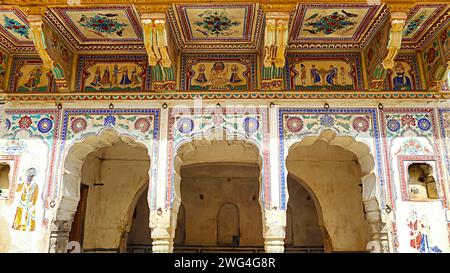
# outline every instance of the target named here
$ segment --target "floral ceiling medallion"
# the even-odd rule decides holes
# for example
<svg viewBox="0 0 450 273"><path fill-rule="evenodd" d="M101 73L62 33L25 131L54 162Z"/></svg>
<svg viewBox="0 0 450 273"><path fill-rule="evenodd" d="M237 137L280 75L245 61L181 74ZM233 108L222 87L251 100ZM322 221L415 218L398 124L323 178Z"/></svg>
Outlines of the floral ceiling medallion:
<svg viewBox="0 0 450 273"><path fill-rule="evenodd" d="M82 26L91 30L95 33L102 37L105 37L105 35L116 35L120 37L123 35L124 28L129 24L118 22L117 20L118 14L111 14L96 14L95 16L89 17L82 15L78 23Z"/></svg>
<svg viewBox="0 0 450 273"><path fill-rule="evenodd" d="M29 28L27 25L23 24L22 24L16 20L8 17L8 16L5 15L4 18L4 24L5 28L19 35L28 39L30 38L29 35Z"/></svg>
<svg viewBox="0 0 450 273"><path fill-rule="evenodd" d="M315 13L305 20L305 26L311 27L303 30L313 34L322 33L326 35L334 34L337 30L350 31L355 27L357 23L354 18L358 17L358 14L354 14L350 12L346 12L345 10L341 10L340 12L336 11L328 15L324 16L319 15L319 13Z"/></svg>
<svg viewBox="0 0 450 273"><path fill-rule="evenodd" d="M200 20L193 23L200 28L195 30L199 32L207 37L212 36L218 37L221 36L229 36L233 34L238 33L238 30L234 29L235 26L239 26L241 23L228 15L225 11L210 10L206 10L204 13L199 14Z"/></svg>

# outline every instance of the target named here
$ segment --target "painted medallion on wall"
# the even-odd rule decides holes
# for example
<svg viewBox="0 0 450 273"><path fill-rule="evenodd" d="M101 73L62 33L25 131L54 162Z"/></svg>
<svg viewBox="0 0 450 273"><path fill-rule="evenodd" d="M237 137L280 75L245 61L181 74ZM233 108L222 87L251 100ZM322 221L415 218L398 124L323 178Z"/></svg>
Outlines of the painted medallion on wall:
<svg viewBox="0 0 450 273"><path fill-rule="evenodd" d="M372 19L376 14L379 6L375 5L347 4L303 4L298 6L290 35L290 41L296 43L312 41L347 41L358 42L361 36L369 25Z"/></svg>
<svg viewBox="0 0 450 273"><path fill-rule="evenodd" d="M181 83L184 90L251 90L255 88L255 54L229 55L219 55L185 54L182 58L182 76Z"/></svg>
<svg viewBox="0 0 450 273"><path fill-rule="evenodd" d="M137 91L148 90L150 78L149 68L146 56L142 55L134 55L129 56L80 56L77 72L77 91Z"/></svg>
<svg viewBox="0 0 450 273"><path fill-rule="evenodd" d="M13 59L12 71L11 73L9 89L12 92L52 92L57 89L55 89L53 76L52 71L44 67L41 59L37 56L15 56Z"/></svg>
<svg viewBox="0 0 450 273"><path fill-rule="evenodd" d="M363 89L360 66L360 59L359 54L355 53L329 54L311 54L289 54L287 58L288 65L286 69L287 78L287 82L291 90L354 90Z"/></svg>
<svg viewBox="0 0 450 273"><path fill-rule="evenodd" d="M388 75L387 79L388 83L388 89L391 90L401 91L418 90L423 90L420 81L420 76L417 63L415 54L399 54L395 61L394 67L392 70L388 70Z"/></svg>

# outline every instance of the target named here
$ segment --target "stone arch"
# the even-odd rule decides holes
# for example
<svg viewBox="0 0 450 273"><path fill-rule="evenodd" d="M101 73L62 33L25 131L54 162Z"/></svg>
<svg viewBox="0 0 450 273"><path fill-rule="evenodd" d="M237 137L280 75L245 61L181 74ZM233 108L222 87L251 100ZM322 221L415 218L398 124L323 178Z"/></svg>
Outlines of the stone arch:
<svg viewBox="0 0 450 273"><path fill-rule="evenodd" d="M270 182L264 180L264 173L265 169L263 157L264 157L261 145L250 138L248 138L241 134L230 134L226 131L221 129L209 130L208 134L203 137L195 136L186 139L175 146L176 153L173 159L173 171L172 180L173 194L172 198L173 202L172 207L178 210L178 207L181 201L180 184L181 178L180 173L181 167L183 164L185 155L202 147L209 146L219 141L225 143L231 147L241 146L242 151L249 151L258 154L258 164L260 168L260 190L259 199L261 207L264 208L263 199L263 192L265 184ZM211 139L214 132L217 137L217 133L222 133L222 137L217 140ZM196 164L208 163L215 162L210 160L208 161L196 162ZM234 162L247 163L244 161L232 161ZM221 153L216 153L215 156L221 156ZM216 161L217 162L221 161L219 157Z"/></svg>
<svg viewBox="0 0 450 273"><path fill-rule="evenodd" d="M208 134L204 133L193 135L179 142L173 147L174 151L173 157L169 158L168 183L166 187L166 210L159 209L155 212L151 212L151 223L153 243L153 252L173 252L173 238L174 240L177 221L177 216L181 202L181 166L188 165L225 162L228 163L255 163L259 166L260 171L259 176L259 203L262 211L264 210L263 197L265 192L264 188L268 189L269 182L263 177L269 177L268 170L268 166L264 166L264 157L263 148L261 144L242 134L238 133L231 133L222 129L208 130ZM249 152L255 156L251 160L239 158L225 159L231 152L226 154L218 153L210 154L210 158L186 163L185 156L190 153L214 145L218 145L217 143L228 146L230 149L239 150L242 152ZM223 136L217 140L213 138L219 135ZM170 168L170 162L173 162ZM254 158L257 158L256 162Z"/></svg>
<svg viewBox="0 0 450 273"><path fill-rule="evenodd" d="M121 134L115 130L110 128L104 128L96 134L93 133L82 137L73 142L67 148L62 163L60 196L56 205L57 207L51 226L50 242L49 247L49 252L66 252L71 225L75 215L80 197L81 171L86 157L91 153L100 149L111 146L118 141L122 141L131 146L143 147L147 150L149 157L151 163L151 153L148 149L148 145L132 136L125 134ZM147 186L139 189L139 191L145 190ZM132 201L137 203L137 200Z"/></svg>
<svg viewBox="0 0 450 273"><path fill-rule="evenodd" d="M382 219L381 211L379 207L380 201L378 198L378 190L376 181L375 166L375 160L368 145L350 136L338 136L337 133L331 130L324 130L317 136L307 136L290 146L286 159L286 164L299 148L309 146L321 142L330 146L337 146L354 155L360 168L362 192L361 196L365 215L364 216L369 227L369 236L371 241L376 243L376 250L382 251L382 239L384 244L386 234L383 232L384 226ZM316 207L319 213L323 214L323 209L318 200L315 200ZM329 231L325 227L324 231L325 239L330 237ZM286 201L289 197L287 190L285 188ZM333 242L325 242L325 246L329 245ZM306 185L305 189L312 190ZM296 181L303 181L297 178ZM305 186L305 183L301 185ZM315 196L313 193L311 196Z"/></svg>

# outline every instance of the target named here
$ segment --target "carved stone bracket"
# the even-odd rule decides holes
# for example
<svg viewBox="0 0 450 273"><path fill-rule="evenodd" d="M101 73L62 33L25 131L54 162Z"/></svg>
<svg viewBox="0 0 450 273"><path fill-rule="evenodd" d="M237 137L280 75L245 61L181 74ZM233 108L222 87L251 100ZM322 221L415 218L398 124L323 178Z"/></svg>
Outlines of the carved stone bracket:
<svg viewBox="0 0 450 273"><path fill-rule="evenodd" d="M177 218L177 209L161 209L150 211L150 223L152 242L152 249L153 253L173 253L173 243L175 235L176 224Z"/></svg>
<svg viewBox="0 0 450 273"><path fill-rule="evenodd" d="M60 65L56 64L52 57L48 54L43 28L43 14L34 14L37 12L43 12L43 9L34 9L29 11L28 19L32 36L33 41L37 52L43 62L44 67L52 71L54 77L56 81L56 86L59 92L67 92L69 89L69 85L66 78L63 70Z"/></svg>
<svg viewBox="0 0 450 273"><path fill-rule="evenodd" d="M391 25L388 45L387 46L387 53L382 63L384 69L392 69L394 66L394 61L401 47L403 31L406 22L407 16L407 12L403 11L391 11L391 19L390 23Z"/></svg>

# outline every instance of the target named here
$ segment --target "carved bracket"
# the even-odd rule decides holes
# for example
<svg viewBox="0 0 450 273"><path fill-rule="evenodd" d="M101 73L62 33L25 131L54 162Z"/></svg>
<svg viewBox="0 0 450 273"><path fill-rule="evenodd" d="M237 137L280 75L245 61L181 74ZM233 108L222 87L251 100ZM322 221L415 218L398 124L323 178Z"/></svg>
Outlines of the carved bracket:
<svg viewBox="0 0 450 273"><path fill-rule="evenodd" d="M32 36L33 41L37 52L43 62L44 67L52 71L55 79L58 91L63 92L68 92L69 86L63 70L61 66L55 62L49 54L47 50L43 28L43 16L40 14L30 14L27 19L28 19Z"/></svg>
<svg viewBox="0 0 450 273"><path fill-rule="evenodd" d="M388 45L387 46L387 53L382 63L384 69L392 69L394 66L394 61L401 47L403 31L406 22L407 16L407 12L403 11L398 12L391 12L391 19L390 23L391 25Z"/></svg>

